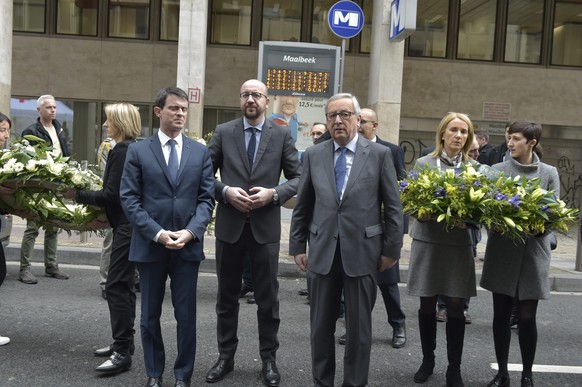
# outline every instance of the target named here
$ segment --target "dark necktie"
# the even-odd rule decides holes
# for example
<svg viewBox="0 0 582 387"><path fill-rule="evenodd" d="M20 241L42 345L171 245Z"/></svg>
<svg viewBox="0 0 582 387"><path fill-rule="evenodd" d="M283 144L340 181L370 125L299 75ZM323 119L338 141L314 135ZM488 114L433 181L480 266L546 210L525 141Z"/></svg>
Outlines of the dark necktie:
<svg viewBox="0 0 582 387"><path fill-rule="evenodd" d="M176 148L176 140L172 139L168 141L168 142L171 148L168 160L168 173L173 184L176 180L178 173L179 165Z"/></svg>
<svg viewBox="0 0 582 387"><path fill-rule="evenodd" d="M346 162L346 158L345 153L346 155L347 148L343 147L339 147L340 153L336 161L335 167L336 189L339 201L341 200L342 194L342 190L344 183L347 171Z"/></svg>
<svg viewBox="0 0 582 387"><path fill-rule="evenodd" d="M254 160L256 147L256 139L255 134L257 129L253 127L251 127L246 130L250 131L251 135L248 145L247 150L247 154L250 168L252 171L252 168Z"/></svg>

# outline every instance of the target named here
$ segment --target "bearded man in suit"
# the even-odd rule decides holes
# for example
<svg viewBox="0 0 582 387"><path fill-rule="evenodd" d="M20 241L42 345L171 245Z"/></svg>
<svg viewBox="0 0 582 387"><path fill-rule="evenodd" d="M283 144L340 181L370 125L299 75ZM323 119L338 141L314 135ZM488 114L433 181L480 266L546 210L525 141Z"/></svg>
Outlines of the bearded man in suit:
<svg viewBox="0 0 582 387"><path fill-rule="evenodd" d="M403 236L402 222L403 218L394 163L389 148L369 141L357 133L360 122L360 107L356 98L347 92L330 97L325 107L326 123L332 139L308 148L304 154L303 167L291 224L289 253L294 256L296 264L307 273L310 305L312 371L314 386L334 386L335 368L335 324L339 309L342 290L344 290L346 325L346 341L343 386L363 386L368 384L368 380L372 335L371 313L377 291L375 271L383 271L395 265L400 256ZM306 253L309 243L309 261Z"/></svg>
<svg viewBox="0 0 582 387"><path fill-rule="evenodd" d="M234 369L234 358L238 343L237 331L243 267L243 259L247 253L250 259L254 296L258 309L259 350L262 362L261 381L268 386L279 386L281 378L276 363L276 354L279 344L277 336L280 322L277 278L281 228L280 206L295 195L301 169L293 139L289 129L275 124L264 116L269 103L266 85L257 79L245 81L240 90L240 107L244 117L217 126L208 147L210 151L215 172L220 171L220 180L216 181L215 195L218 204L215 229L216 241L216 271L218 279L217 311L217 333L219 358L207 374L206 381L210 383L220 381ZM280 183L281 171L287 179Z"/></svg>

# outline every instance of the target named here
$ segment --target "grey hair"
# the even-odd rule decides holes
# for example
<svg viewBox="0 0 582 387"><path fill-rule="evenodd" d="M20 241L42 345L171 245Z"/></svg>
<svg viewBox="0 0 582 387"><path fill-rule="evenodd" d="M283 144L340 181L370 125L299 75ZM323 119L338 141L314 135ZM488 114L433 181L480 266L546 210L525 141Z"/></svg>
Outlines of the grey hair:
<svg viewBox="0 0 582 387"><path fill-rule="evenodd" d="M359 103L354 95L353 95L349 93L340 93L333 95L326 103L324 108L324 112L327 113L328 111L328 107L330 102L341 99L351 99L354 107L354 112L356 115L360 115L360 111L361 111Z"/></svg>
<svg viewBox="0 0 582 387"><path fill-rule="evenodd" d="M37 101L37 108L38 108L42 107L44 100L51 99L56 101L54 97L55 96L49 95L51 94L47 94L39 97Z"/></svg>

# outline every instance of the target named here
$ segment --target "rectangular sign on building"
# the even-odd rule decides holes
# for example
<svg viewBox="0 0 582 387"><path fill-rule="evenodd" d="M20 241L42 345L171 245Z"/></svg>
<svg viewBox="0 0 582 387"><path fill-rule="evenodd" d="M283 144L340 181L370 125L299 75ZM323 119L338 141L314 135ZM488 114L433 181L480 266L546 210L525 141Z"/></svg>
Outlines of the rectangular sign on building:
<svg viewBox="0 0 582 387"><path fill-rule="evenodd" d="M404 40L416 30L417 6L417 0L393 0L390 9L390 21L389 40L392 42L399 42Z"/></svg>

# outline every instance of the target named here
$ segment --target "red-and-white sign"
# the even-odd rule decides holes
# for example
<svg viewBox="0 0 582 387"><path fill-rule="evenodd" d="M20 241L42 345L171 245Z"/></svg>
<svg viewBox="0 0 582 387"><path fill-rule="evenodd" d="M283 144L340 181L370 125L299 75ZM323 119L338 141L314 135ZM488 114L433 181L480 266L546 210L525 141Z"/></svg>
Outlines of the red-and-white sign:
<svg viewBox="0 0 582 387"><path fill-rule="evenodd" d="M188 99L190 103L200 103L201 90L198 88L189 88L188 91Z"/></svg>

